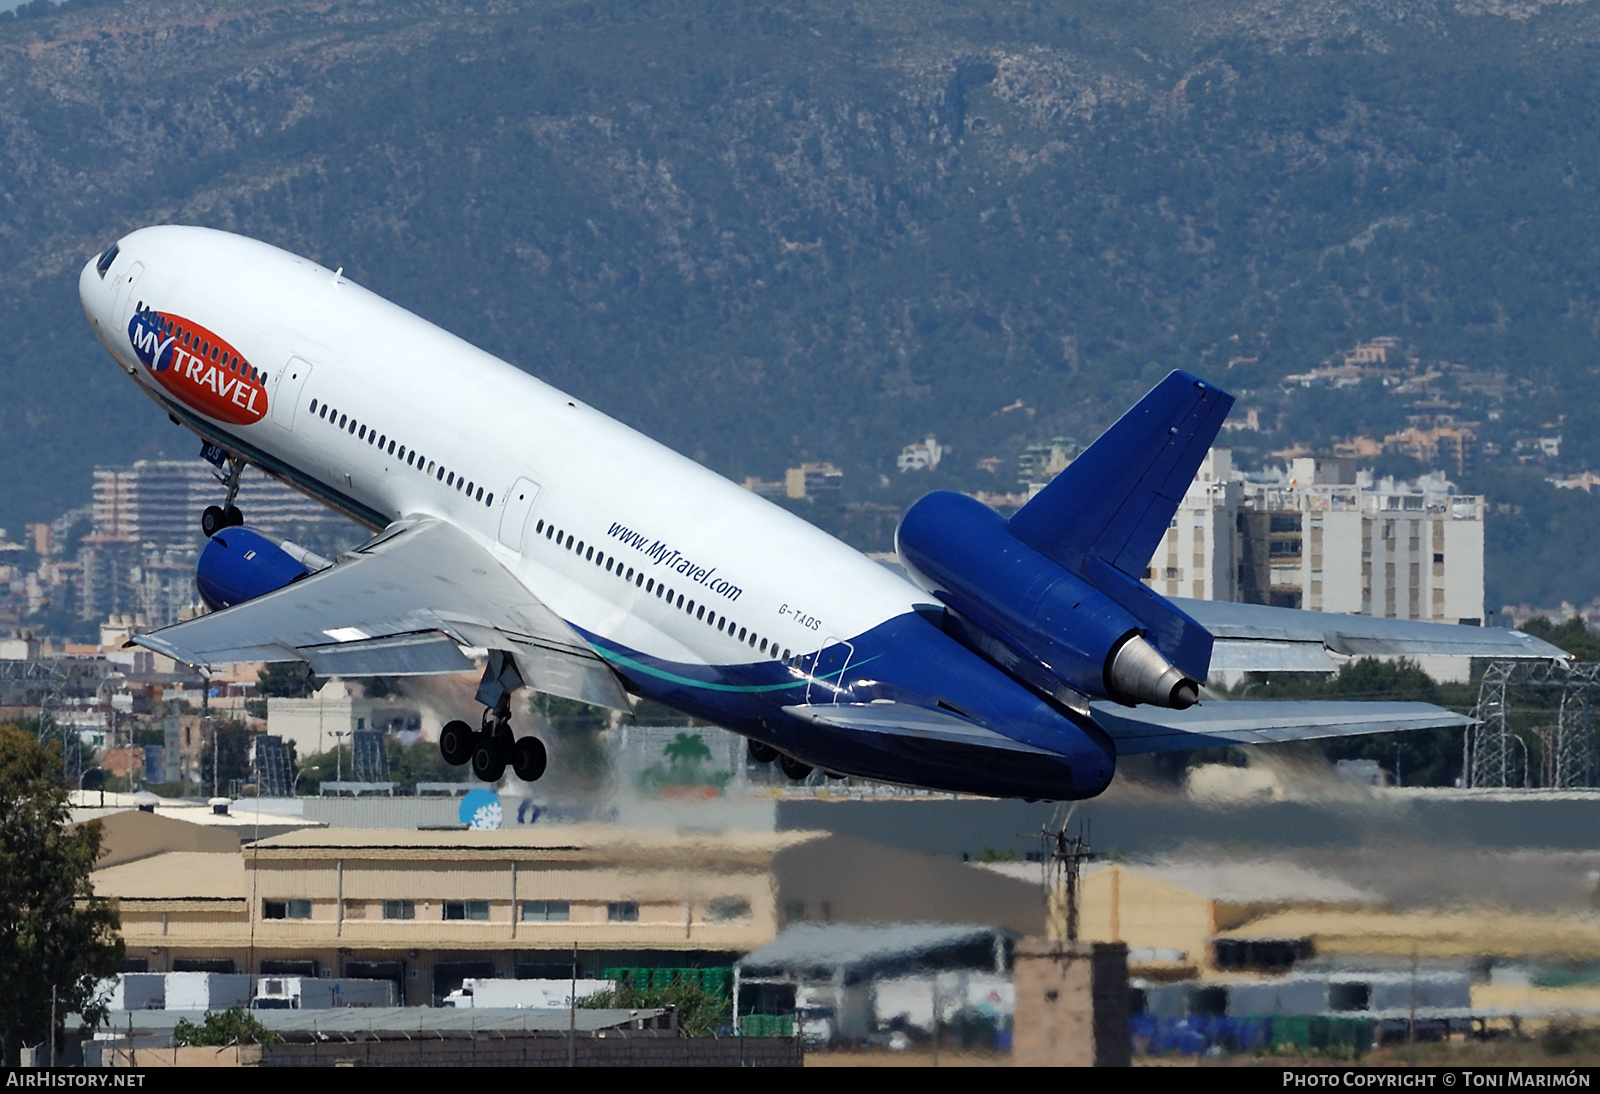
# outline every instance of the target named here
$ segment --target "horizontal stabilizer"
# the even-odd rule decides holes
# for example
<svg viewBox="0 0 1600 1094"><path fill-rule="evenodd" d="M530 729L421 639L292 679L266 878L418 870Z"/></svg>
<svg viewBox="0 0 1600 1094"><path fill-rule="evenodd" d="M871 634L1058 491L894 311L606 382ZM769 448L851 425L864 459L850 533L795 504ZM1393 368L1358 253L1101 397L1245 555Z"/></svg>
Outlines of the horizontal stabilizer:
<svg viewBox="0 0 1600 1094"><path fill-rule="evenodd" d="M1210 671L1270 671L1332 672L1347 658L1367 656L1403 657L1462 656L1506 660L1571 661L1567 653L1535 636L1506 628L1451 624L1310 611L1246 604L1174 598L1172 604L1215 636Z"/></svg>
<svg viewBox="0 0 1600 1094"><path fill-rule="evenodd" d="M532 597L525 587L462 530L430 518L402 520L318 573L232 607L132 639L136 643L182 663L206 667L237 661L304 661L319 676L397 676L470 672L474 666L461 649L502 649L512 654L529 686L545 693L617 709L630 708L614 670L562 619Z"/></svg>
<svg viewBox="0 0 1600 1094"><path fill-rule="evenodd" d="M1119 756L1145 753L1199 749L1235 745L1248 745L1437 728L1459 728L1477 724L1473 718L1424 703L1402 702L1302 701L1211 701L1178 712L1150 706L1131 708L1098 702L1091 705L1091 718L1112 738Z"/></svg>
<svg viewBox="0 0 1600 1094"><path fill-rule="evenodd" d="M1131 578L1140 578L1235 400L1232 396L1185 372L1175 371L1163 380L1009 520L1009 529L1018 539L1073 572L1083 573L1086 558L1094 555Z"/></svg>

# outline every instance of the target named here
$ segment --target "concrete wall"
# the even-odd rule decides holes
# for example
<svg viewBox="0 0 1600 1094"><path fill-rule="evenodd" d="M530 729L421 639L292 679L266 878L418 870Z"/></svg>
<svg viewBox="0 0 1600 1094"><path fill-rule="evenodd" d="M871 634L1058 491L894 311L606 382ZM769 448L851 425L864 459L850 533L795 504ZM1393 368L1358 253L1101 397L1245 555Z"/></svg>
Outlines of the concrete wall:
<svg viewBox="0 0 1600 1094"><path fill-rule="evenodd" d="M1019 942L1014 952L1014 980L1016 995L1013 1047L1013 1066L1129 1066L1132 1058L1128 1018L1127 947L1120 944L1063 942L1029 939Z"/></svg>

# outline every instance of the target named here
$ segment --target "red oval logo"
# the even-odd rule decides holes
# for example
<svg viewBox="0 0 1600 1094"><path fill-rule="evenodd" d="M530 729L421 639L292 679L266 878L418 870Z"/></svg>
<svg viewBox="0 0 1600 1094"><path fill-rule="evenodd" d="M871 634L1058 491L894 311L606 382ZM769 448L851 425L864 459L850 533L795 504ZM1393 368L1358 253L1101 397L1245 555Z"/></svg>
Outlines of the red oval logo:
<svg viewBox="0 0 1600 1094"><path fill-rule="evenodd" d="M248 425L259 421L267 414L268 400L264 384L266 376L257 370L230 344L205 327L183 317L150 309L138 310L129 322L128 334L135 354L161 386L185 405L214 420L236 425Z"/></svg>

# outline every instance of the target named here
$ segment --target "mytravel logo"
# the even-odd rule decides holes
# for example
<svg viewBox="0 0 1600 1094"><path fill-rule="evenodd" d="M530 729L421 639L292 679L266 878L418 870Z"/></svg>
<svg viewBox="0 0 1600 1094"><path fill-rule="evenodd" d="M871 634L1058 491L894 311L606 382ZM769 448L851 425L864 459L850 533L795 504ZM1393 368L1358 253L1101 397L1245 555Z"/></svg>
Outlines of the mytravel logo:
<svg viewBox="0 0 1600 1094"><path fill-rule="evenodd" d="M208 329L183 317L140 307L129 322L128 334L134 353L162 387L186 405L212 419L234 425L248 425L259 421L267 414L268 400L264 385L265 375L254 368L235 348Z"/></svg>

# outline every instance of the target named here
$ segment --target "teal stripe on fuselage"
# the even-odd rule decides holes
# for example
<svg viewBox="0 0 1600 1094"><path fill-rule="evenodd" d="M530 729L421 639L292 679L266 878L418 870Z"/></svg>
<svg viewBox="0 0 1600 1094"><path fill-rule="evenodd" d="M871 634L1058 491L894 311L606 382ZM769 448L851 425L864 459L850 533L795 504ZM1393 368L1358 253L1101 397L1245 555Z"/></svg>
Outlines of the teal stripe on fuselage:
<svg viewBox="0 0 1600 1094"><path fill-rule="evenodd" d="M854 666L848 664L836 672L768 685L739 685L693 679L648 664L606 647L589 637L589 644L604 659L618 665L668 682L710 691L755 694L767 693L803 687L811 683L841 677L847 669ZM878 658L875 654L855 664L864 665Z"/></svg>

